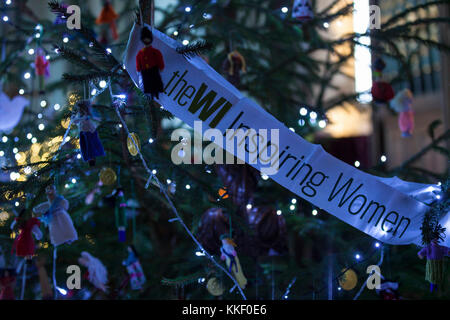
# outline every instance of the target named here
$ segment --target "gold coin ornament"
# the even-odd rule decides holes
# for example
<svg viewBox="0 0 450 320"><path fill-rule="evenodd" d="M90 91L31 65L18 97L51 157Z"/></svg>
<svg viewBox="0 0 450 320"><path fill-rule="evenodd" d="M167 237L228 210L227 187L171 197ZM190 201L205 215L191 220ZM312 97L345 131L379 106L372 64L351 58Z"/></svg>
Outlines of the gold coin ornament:
<svg viewBox="0 0 450 320"><path fill-rule="evenodd" d="M127 147L129 151L132 156L136 156L138 153L140 149L140 143L139 138L136 133L131 133L128 135L127 142ZM134 143L133 141L134 139ZM137 149L136 147L137 145Z"/></svg>
<svg viewBox="0 0 450 320"><path fill-rule="evenodd" d="M209 293L214 296L219 296L223 294L224 293L224 289L221 283L217 278L213 277L208 280L207 285L206 287Z"/></svg>
<svg viewBox="0 0 450 320"><path fill-rule="evenodd" d="M115 172L111 168L105 167L103 168L102 168L99 174L99 178L103 185L111 185L116 181L117 177Z"/></svg>
<svg viewBox="0 0 450 320"><path fill-rule="evenodd" d="M353 289L357 285L358 279L358 278L354 270L350 269L348 269L339 279L339 283L343 290L349 291ZM340 272L342 272L346 269L344 269Z"/></svg>

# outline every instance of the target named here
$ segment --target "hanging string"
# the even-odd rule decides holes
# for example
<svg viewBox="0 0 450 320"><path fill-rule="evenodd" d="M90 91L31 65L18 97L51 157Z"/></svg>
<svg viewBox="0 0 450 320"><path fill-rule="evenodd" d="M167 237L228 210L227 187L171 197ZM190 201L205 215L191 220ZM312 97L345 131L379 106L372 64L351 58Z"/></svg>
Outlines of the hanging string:
<svg viewBox="0 0 450 320"><path fill-rule="evenodd" d="M289 284L285 292L282 297L282 299L287 299L290 292L291 287L293 286L297 279L297 277L294 277Z"/></svg>
<svg viewBox="0 0 450 320"><path fill-rule="evenodd" d="M24 300L24 294L26 282L26 275L27 267L27 263L26 259L24 259L24 263L22 277L22 282L21 293L20 300Z"/></svg>
<svg viewBox="0 0 450 320"><path fill-rule="evenodd" d="M56 273L56 266L57 252L57 248L55 245L53 252L53 263L52 278L53 282L54 296L54 300L58 299L57 298L57 290Z"/></svg>
<svg viewBox="0 0 450 320"><path fill-rule="evenodd" d="M362 285L360 289L353 299L353 300L357 300L362 292L366 286L369 279L371 275L369 275L369 276L366 280ZM380 259L377 265L378 267L383 263L384 253L384 246L382 246L380 254ZM377 275L384 279L384 278L381 274L377 273ZM376 274L376 271L375 272Z"/></svg>
<svg viewBox="0 0 450 320"><path fill-rule="evenodd" d="M139 157L145 169L149 175L149 179L154 179L156 183L159 187L160 191L166 199L172 211L178 219L180 223L187 233L201 250L205 253L205 256L209 259L230 278L238 289L240 293L244 300L247 300L245 295L235 278L221 265L207 252L185 224L173 203L169 196L165 187L161 184L159 180L152 172L149 168L146 161L143 156L136 142L130 132L121 114L118 106L113 103L116 113L125 131L137 150ZM109 86L109 90L111 97L112 102L113 100L113 96L111 86Z"/></svg>
<svg viewBox="0 0 450 320"><path fill-rule="evenodd" d="M136 244L136 210L134 206L133 205L132 212L132 229L133 235L132 240L134 247ZM132 198L135 199L136 199L135 194L134 180L132 178L131 181Z"/></svg>

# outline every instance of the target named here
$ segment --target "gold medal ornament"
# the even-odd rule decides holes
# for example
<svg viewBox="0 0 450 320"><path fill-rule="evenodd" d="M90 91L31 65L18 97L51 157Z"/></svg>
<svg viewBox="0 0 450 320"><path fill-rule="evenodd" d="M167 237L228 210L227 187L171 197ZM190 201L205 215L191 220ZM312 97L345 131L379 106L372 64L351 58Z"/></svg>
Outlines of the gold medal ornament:
<svg viewBox="0 0 450 320"><path fill-rule="evenodd" d="M357 285L358 279L356 274L354 270L350 269L348 269L339 279L339 283L342 288L342 289L347 291L351 290ZM346 269L344 269L340 272L342 272Z"/></svg>
<svg viewBox="0 0 450 320"><path fill-rule="evenodd" d="M223 294L224 293L224 289L221 283L217 278L213 277L208 280L207 285L206 287L209 293L214 296L219 296Z"/></svg>
<svg viewBox="0 0 450 320"><path fill-rule="evenodd" d="M139 138L136 133L131 133L128 135L127 142L127 147L129 151L132 156L136 156L138 153L140 149L140 143ZM134 143L133 141L134 139Z"/></svg>
<svg viewBox="0 0 450 320"><path fill-rule="evenodd" d="M105 167L103 168L102 168L99 174L99 178L103 185L111 185L116 181L117 177L115 173L111 168Z"/></svg>

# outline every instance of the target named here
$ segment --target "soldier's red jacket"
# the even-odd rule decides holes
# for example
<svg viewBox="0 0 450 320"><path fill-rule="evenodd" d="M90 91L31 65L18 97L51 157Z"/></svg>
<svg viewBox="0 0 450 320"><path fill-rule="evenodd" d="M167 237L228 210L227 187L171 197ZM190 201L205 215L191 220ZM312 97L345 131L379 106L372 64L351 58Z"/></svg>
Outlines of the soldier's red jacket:
<svg viewBox="0 0 450 320"><path fill-rule="evenodd" d="M143 70L147 70L155 66L156 66L162 71L165 67L163 58L161 53L158 49L151 47L153 46L147 46L149 47L145 47L139 51L136 57L136 66L137 72L141 72Z"/></svg>

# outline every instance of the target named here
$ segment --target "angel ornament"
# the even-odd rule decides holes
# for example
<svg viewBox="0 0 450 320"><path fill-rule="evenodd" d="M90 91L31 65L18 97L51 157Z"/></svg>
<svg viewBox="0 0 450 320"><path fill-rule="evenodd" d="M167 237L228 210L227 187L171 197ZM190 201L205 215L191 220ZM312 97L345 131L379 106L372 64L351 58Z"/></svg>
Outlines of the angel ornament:
<svg viewBox="0 0 450 320"><path fill-rule="evenodd" d="M93 120L99 120L94 118L91 112L91 103L86 100L77 103L78 111L77 115L73 119L74 123L78 124L80 133L79 137L81 152L84 161L88 162L90 167L95 166L96 162L96 158L101 156L105 156L105 152L97 131L97 127Z"/></svg>
<svg viewBox="0 0 450 320"><path fill-rule="evenodd" d="M74 241L78 240L78 236L73 224L72 220L67 211L69 207L69 202L62 196L57 194L55 185L51 184L46 189L46 193L48 201L41 204L32 209L33 211L49 228L50 239L53 246L58 246L65 243L71 243Z"/></svg>
<svg viewBox="0 0 450 320"><path fill-rule="evenodd" d="M221 260L225 260L225 262L229 272L233 275L240 287L243 289L247 286L247 280L243 272L240 264L239 259L235 250L236 245L233 240L229 237L225 235L221 236L222 246L220 250L221 252Z"/></svg>

